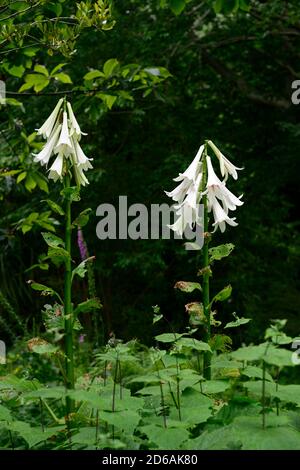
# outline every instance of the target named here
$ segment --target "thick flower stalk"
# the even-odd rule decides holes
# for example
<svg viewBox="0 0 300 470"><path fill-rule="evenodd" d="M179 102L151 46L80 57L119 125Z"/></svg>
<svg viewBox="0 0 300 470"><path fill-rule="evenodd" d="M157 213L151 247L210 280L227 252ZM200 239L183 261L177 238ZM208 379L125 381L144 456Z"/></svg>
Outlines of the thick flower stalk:
<svg viewBox="0 0 300 470"><path fill-rule="evenodd" d="M242 170L230 162L215 145L212 141L206 141L204 145L201 145L194 159L184 173L181 173L173 180L180 183L173 191L165 193L175 201L175 212L178 217L174 224L168 226L182 237L187 225L191 228L201 224L203 227L204 239L204 243L202 251L203 259L203 269L201 270L203 277L203 309L205 317L205 341L209 343L211 338L211 315L210 292L209 280L210 276L209 255L208 247L211 236L209 232L209 214L212 213L213 217L212 227L214 232L219 228L221 232L225 231L226 225L237 226L236 217L229 217L229 211L235 211L237 207L242 205L241 197L237 197L225 186L229 175L236 179L238 178L237 170ZM205 379L211 379L211 352L204 352L203 371ZM217 175L214 170L211 158L208 154L209 147L218 161L222 180ZM199 205L201 201L204 207L203 220L200 220L199 213Z"/></svg>
<svg viewBox="0 0 300 470"><path fill-rule="evenodd" d="M70 196L71 186L71 180L73 176L78 187L85 186L88 182L85 172L92 167L91 163L91 159L86 156L79 143L81 139L82 135L87 135L82 132L74 114L71 104L64 99L60 99L55 107L53 111L45 122L37 131L37 135L42 135L46 140L45 145L39 153L34 155L34 161L48 168L48 178L63 183L64 188L65 214L65 230L64 251L68 253L65 258L64 299L64 312L65 342L64 342L66 362L66 387L73 390L75 381L74 372L74 347L73 328L74 322L72 300L72 279L71 250L72 228L71 208L72 200ZM67 412L66 414L68 423L74 408L74 401L68 397L66 398Z"/></svg>
<svg viewBox="0 0 300 470"><path fill-rule="evenodd" d="M39 163L44 166L48 167L51 157L55 157L53 162L48 171L48 177L56 182L58 180L62 180L69 170L71 170L75 179L77 186L86 186L89 182L84 172L92 168L91 159L85 155L79 143L82 135L87 135L81 129L77 121L70 103L61 97L53 111L43 125L37 130L37 134L43 136L46 140L46 144L38 154L34 154L34 161Z"/></svg>

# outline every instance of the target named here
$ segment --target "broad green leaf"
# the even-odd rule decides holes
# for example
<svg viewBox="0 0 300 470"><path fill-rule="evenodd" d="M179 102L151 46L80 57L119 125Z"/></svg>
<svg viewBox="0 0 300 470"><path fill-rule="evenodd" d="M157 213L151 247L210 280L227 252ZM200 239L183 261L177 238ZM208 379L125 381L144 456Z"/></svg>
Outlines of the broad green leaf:
<svg viewBox="0 0 300 470"><path fill-rule="evenodd" d="M103 67L103 71L105 75L106 78L109 78L112 74L113 72L119 64L118 60L114 58L113 58L106 61Z"/></svg>
<svg viewBox="0 0 300 470"><path fill-rule="evenodd" d="M11 420L11 414L10 410L5 407L4 406L0 404L0 421L7 421Z"/></svg>
<svg viewBox="0 0 300 470"><path fill-rule="evenodd" d="M73 83L69 75L63 72L61 72L54 75L55 79L65 84L71 84Z"/></svg>
<svg viewBox="0 0 300 470"><path fill-rule="evenodd" d="M191 338L181 337L181 338L177 340L175 344L179 348L184 347L199 351L210 351L211 353L211 349L208 343Z"/></svg>
<svg viewBox="0 0 300 470"><path fill-rule="evenodd" d="M84 80L88 80L86 81L92 80L96 78L103 77L105 77L105 74L102 72L98 70L93 70L84 75Z"/></svg>
<svg viewBox="0 0 300 470"><path fill-rule="evenodd" d="M186 4L185 0L170 0L170 7L172 11L175 15L180 15L185 8Z"/></svg>
<svg viewBox="0 0 300 470"><path fill-rule="evenodd" d="M202 389L202 393L207 394L216 394L221 393L230 388L230 384L228 381L218 380L209 380L211 381L206 381L201 384ZM199 387L197 387L197 390L199 390ZM196 388L195 386L192 388Z"/></svg>
<svg viewBox="0 0 300 470"><path fill-rule="evenodd" d="M40 427L31 427L28 423L20 421L15 421L4 424L4 427L12 432L18 433L27 443L30 449L39 443L45 441L65 428L63 427L58 427L45 429L43 432Z"/></svg>
<svg viewBox="0 0 300 470"><path fill-rule="evenodd" d="M255 346L248 346L240 348L235 351L231 353L231 357L234 359L242 361L250 361L248 362L258 361L262 360L263 357L265 357L268 345L268 343L262 343L262 344Z"/></svg>
<svg viewBox="0 0 300 470"><path fill-rule="evenodd" d="M171 333L164 333L166 334L162 334L155 336L155 339L160 342L166 343L170 343L174 342L178 339L182 337L185 334Z"/></svg>
<svg viewBox="0 0 300 470"><path fill-rule="evenodd" d="M230 243L226 244L220 245L219 246L210 248L209 251L209 258L210 262L214 261L215 260L220 260L225 257L229 256L232 251L233 251L234 247L234 245Z"/></svg>
<svg viewBox="0 0 300 470"><path fill-rule="evenodd" d="M148 438L150 443L150 449L157 448L157 449L170 450L179 449L181 444L189 438L189 433L186 429L180 428L166 428L153 424L140 427L140 431L145 434Z"/></svg>
<svg viewBox="0 0 300 470"><path fill-rule="evenodd" d="M34 67L34 71L39 73L40 74L45 75L47 78L49 75L49 73L46 67L43 65L36 64Z"/></svg>
<svg viewBox="0 0 300 470"><path fill-rule="evenodd" d="M189 282L183 281L179 281L175 284L174 288L181 290L181 291L189 293L192 292L197 289L200 291L202 290L200 283L196 282Z"/></svg>
<svg viewBox="0 0 300 470"><path fill-rule="evenodd" d="M54 76L56 72L60 71L66 64L67 63L61 63L59 64L53 68L51 72L51 76Z"/></svg>
<svg viewBox="0 0 300 470"><path fill-rule="evenodd" d="M250 378L255 378L262 379L263 377L263 369L259 367L253 366L248 366L240 371L244 375L245 375ZM265 379L269 381L273 382L273 379L271 375L266 371L265 372Z"/></svg>
<svg viewBox="0 0 300 470"><path fill-rule="evenodd" d="M55 248L59 246L65 247L64 246L64 241L59 237L51 233L47 232L42 232L41 234L43 237L48 246Z"/></svg>
<svg viewBox="0 0 300 470"><path fill-rule="evenodd" d="M193 388L186 388L182 393L180 403L181 401L181 409L182 421L186 423L187 425L192 427L197 424L205 422L212 414L213 400ZM170 418L174 419L178 419L178 411L172 408L170 414Z"/></svg>
<svg viewBox="0 0 300 470"><path fill-rule="evenodd" d="M112 107L117 99L117 97L116 95L112 95L105 93L97 93L96 96L100 98L105 104L108 108L108 109L112 109Z"/></svg>
<svg viewBox="0 0 300 470"><path fill-rule="evenodd" d="M50 354L48 355L56 354L59 350L59 348L49 343L45 344L36 345L32 347L32 351L38 354Z"/></svg>
<svg viewBox="0 0 300 470"><path fill-rule="evenodd" d="M42 295L58 295L52 288L39 283L33 282L31 282L30 285L31 288L36 291L40 291L44 294Z"/></svg>

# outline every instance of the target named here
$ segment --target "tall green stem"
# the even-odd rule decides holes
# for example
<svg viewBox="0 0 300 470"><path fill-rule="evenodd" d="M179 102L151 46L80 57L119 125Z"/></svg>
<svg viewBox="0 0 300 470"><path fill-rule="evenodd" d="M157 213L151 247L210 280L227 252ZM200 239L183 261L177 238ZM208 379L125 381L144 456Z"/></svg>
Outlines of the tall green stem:
<svg viewBox="0 0 300 470"><path fill-rule="evenodd" d="M208 247L209 243L208 222L208 213L207 196L206 193L203 197L204 213L204 234L203 257L203 303L204 313L206 320L205 341L209 343L211 336L210 299L209 288L209 276L210 278L209 262ZM204 376L207 380L211 379L211 352L204 352ZM207 148L205 143L204 157L203 162L203 188L205 188L207 183L207 171L206 156Z"/></svg>
<svg viewBox="0 0 300 470"><path fill-rule="evenodd" d="M71 277L72 275L71 258L71 201L68 197L66 200L65 213L65 248L69 255L69 256L65 263L65 273L64 296L65 329L65 343L66 365L66 375L67 381L66 385L68 389L74 389L74 361L73 338L73 317L72 310L71 287ZM73 400L67 398L66 404L67 406L67 416L73 411L74 405ZM66 188L70 187L70 178L68 174L65 177L65 186Z"/></svg>

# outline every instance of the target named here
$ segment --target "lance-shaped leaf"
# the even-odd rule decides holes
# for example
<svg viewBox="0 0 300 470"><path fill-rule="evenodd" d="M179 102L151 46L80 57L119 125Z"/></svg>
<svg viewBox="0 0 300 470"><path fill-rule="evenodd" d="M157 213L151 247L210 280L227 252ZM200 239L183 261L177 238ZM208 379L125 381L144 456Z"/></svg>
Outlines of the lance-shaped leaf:
<svg viewBox="0 0 300 470"><path fill-rule="evenodd" d="M231 322L227 323L224 328L230 328L239 327L240 325L247 324L252 319L242 317L240 318L237 316L235 312L233 312L233 315L236 320Z"/></svg>
<svg viewBox="0 0 300 470"><path fill-rule="evenodd" d="M60 246L64 247L65 246L64 242L61 238L57 236L52 233L47 232L43 232L41 233L44 239L48 246L55 248L59 247Z"/></svg>
<svg viewBox="0 0 300 470"><path fill-rule="evenodd" d="M64 215L65 213L62 207L53 201L49 199L45 200L49 206L52 211L60 215Z"/></svg>
<svg viewBox="0 0 300 470"><path fill-rule="evenodd" d="M231 296L232 290L232 289L231 285L229 285L224 288L217 294L214 296L210 304L211 306L213 302L218 301L223 301L227 299Z"/></svg>
<svg viewBox="0 0 300 470"><path fill-rule="evenodd" d="M61 298L60 296L55 290L50 287L44 285L30 280L28 282L33 290L38 291L40 291L42 295L47 296L47 295L51 295L56 296L61 302Z"/></svg>

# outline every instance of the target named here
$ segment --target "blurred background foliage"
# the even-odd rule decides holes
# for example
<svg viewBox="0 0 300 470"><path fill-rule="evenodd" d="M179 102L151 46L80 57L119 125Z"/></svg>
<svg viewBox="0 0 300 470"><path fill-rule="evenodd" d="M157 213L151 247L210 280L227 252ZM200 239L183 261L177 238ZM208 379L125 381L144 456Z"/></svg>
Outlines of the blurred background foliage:
<svg viewBox="0 0 300 470"><path fill-rule="evenodd" d="M214 267L213 292L231 282L233 289L232 299L223 303L216 317L224 323L232 319L231 312L252 319L242 336L236 333L235 343L260 339L271 318L288 318L288 334L299 335L299 222L297 210L299 195L299 107L291 102L292 82L299 78L300 11L298 1L200 0L126 0L81 2L36 0L13 2L3 0L0 4L0 79L6 83L7 101L0 104L0 337L11 342L26 329L37 335L41 326L41 311L46 299L31 291L26 281L31 279L62 289L62 272L36 268L28 270L46 252L40 231L61 230L54 215L43 201L49 198L59 203L59 190L32 161L31 152L41 147L34 131L47 117L61 94L66 92L73 105L79 122L88 134L83 143L86 154L94 159L94 169L89 173L90 185L83 190L77 209L93 208L92 217L83 230L89 253L96 256L94 265L95 289L103 305L102 312L106 339L113 330L117 337L126 340L136 337L149 345L152 335L153 306L157 304L176 329L188 324L184 304L194 299L172 289L177 280L195 280L201 261L198 253L185 251L181 241L153 240L98 240L96 236L96 207L103 202L118 204L119 195L128 195L128 203L168 203L164 191L173 189L172 179L191 161L203 139L212 139L235 164L245 168L235 186L235 193L244 195L245 204L237 214L239 226L214 237L215 244L231 242L237 245L231 256ZM80 301L88 291L88 284L82 280L76 285L75 296ZM81 260L74 232L73 259ZM88 331L92 329L88 319L85 325Z"/></svg>

